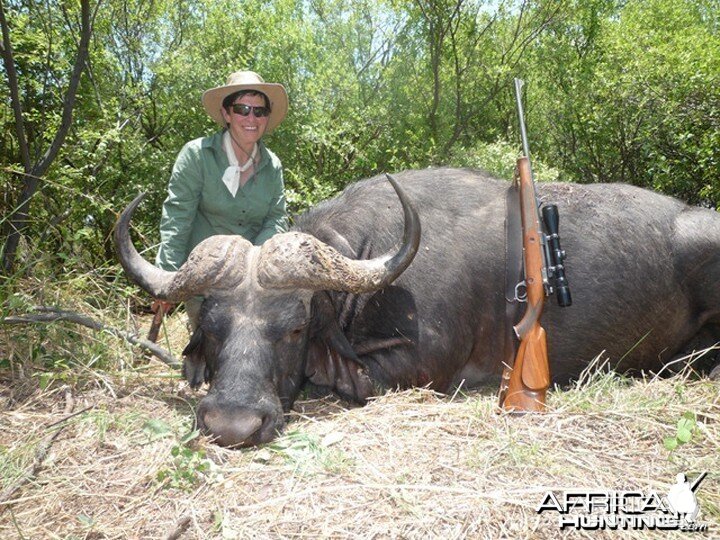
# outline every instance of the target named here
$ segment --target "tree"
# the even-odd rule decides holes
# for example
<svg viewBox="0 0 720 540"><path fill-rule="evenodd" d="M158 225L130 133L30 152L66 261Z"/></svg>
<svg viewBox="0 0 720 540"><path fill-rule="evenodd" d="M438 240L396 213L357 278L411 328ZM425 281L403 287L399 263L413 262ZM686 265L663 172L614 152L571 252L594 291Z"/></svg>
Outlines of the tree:
<svg viewBox="0 0 720 540"><path fill-rule="evenodd" d="M29 209L31 200L38 188L39 183L57 156L71 127L77 92L82 74L86 67L90 40L93 32L93 22L101 1L92 6L90 0L80 0L79 28L75 29L75 23L69 19L69 14L63 11L68 29L76 31L71 34L77 37L77 46L71 72L65 77L57 77L57 81L67 77L67 84L62 100L62 112L52 140L45 141L43 135L49 119L40 111L39 123L37 135L33 135L27 128L25 117L26 108L34 106L28 103L30 96L23 96L12 38L12 31L7 19L8 10L4 0L0 0L0 26L2 30L2 46L0 50L5 68L7 85L14 117L14 132L19 150L20 163L23 171L15 173L22 185L11 216L6 220L4 228L6 239L2 256L2 268L7 275L13 271L19 240L27 228L30 220ZM29 4L15 8L16 21L33 15L36 6ZM52 40L50 39L44 68L48 78L52 75ZM49 27L48 32L53 32L53 17L49 16L47 21Z"/></svg>
<svg viewBox="0 0 720 540"><path fill-rule="evenodd" d="M578 2L563 20L558 22L535 49L532 67L532 102L537 104L531 127L539 140L538 149L547 159L557 163L569 179L582 182L619 181L656 189L693 203L720 204L720 166L717 148L720 141L720 91L717 83L720 61L717 0L595 0L591 2Z"/></svg>
<svg viewBox="0 0 720 540"><path fill-rule="evenodd" d="M411 0L270 0L242 3L242 18L235 0L101 0L84 0L80 3L0 0L3 78L0 88L0 147L1 177L12 177L0 201L6 240L3 264L10 271L21 236L31 240L53 274L96 267L114 261L110 232L119 208L140 191L150 192L133 225L150 250L157 239L157 222L172 164L183 143L218 129L201 108L202 90L221 84L231 70L250 69L287 87L291 105L287 120L266 141L283 161L290 210L296 212L332 195L353 180L387 171L442 165L480 166L506 174L518 145L511 78L521 76L527 83L526 116L536 163L552 165L547 175L588 182L619 180L652 187L692 200L720 202L718 119L720 57L717 0Z"/></svg>

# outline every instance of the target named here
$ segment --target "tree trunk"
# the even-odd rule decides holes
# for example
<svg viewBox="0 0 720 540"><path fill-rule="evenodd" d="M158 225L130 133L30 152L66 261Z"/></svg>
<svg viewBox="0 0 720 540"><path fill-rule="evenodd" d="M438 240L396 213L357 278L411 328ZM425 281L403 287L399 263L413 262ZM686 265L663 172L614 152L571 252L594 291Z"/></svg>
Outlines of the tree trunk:
<svg viewBox="0 0 720 540"><path fill-rule="evenodd" d="M24 186L14 207L14 214L5 222L4 233L6 240L2 256L2 270L5 275L9 275L14 271L17 249L20 239L25 233L30 221L29 207L32 198L37 191L40 181L56 157L63 144L72 123L72 116L81 76L87 61L93 21L101 0L95 5L95 11L91 13L90 0L81 0L81 27L77 53L69 84L65 96L61 122L52 142L43 155L32 164L29 152L29 147L22 114L22 106L9 27L5 15L5 3L0 0L0 25L2 29L3 43L1 52L5 68L8 75L8 84L15 121L15 129L24 169L24 174L20 174Z"/></svg>

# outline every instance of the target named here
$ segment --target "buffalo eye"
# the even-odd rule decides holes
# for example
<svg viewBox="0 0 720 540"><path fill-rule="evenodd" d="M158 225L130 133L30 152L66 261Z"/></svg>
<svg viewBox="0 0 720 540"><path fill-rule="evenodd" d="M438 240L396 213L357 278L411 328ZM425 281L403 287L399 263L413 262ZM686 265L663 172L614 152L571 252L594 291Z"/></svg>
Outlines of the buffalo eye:
<svg viewBox="0 0 720 540"><path fill-rule="evenodd" d="M307 328L307 324L303 324L299 326L290 331L287 335L290 339L296 339L302 336L305 332Z"/></svg>

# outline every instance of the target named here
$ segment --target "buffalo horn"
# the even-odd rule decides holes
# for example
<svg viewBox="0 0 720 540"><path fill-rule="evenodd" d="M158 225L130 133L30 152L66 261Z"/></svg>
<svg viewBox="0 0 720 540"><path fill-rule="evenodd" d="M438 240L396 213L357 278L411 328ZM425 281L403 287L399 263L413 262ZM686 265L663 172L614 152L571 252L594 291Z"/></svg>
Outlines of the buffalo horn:
<svg viewBox="0 0 720 540"><path fill-rule="evenodd" d="M247 252L252 247L251 243L239 236L218 235L207 239L194 248L188 259L177 272L161 270L144 259L136 250L130 238L129 226L133 213L144 197L144 192L134 199L120 215L115 228L115 241L120 261L129 278L155 298L174 302L181 301L215 288L232 288L243 279L247 270Z"/></svg>
<svg viewBox="0 0 720 540"><path fill-rule="evenodd" d="M396 192L402 204L404 215L404 232L402 244L398 250L370 260L354 260L341 255L338 251L314 237L303 233L293 232L274 236L262 246L259 263L258 278L260 285L266 288L282 289L301 288L316 290L333 290L360 293L378 290L390 284L409 266L418 250L421 233L420 221L416 209L405 193L393 177L386 175Z"/></svg>

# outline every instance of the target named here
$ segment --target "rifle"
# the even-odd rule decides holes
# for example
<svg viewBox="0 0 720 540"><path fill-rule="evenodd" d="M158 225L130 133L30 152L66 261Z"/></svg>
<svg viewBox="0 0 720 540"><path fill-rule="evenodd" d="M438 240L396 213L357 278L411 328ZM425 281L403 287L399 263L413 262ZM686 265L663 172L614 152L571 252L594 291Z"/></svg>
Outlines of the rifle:
<svg viewBox="0 0 720 540"><path fill-rule="evenodd" d="M523 239L523 265L524 281L516 286L516 300L527 302L526 310L518 324L513 327L520 344L513 365L504 367L500 392L500 408L509 411L522 412L526 411L541 412L545 410L545 396L550 383L550 373L547 349L546 331L539 325L546 297L554 291L550 278L557 289L557 299L560 307L570 306L572 301L563 263L565 252L561 249L558 235L559 215L556 205L543 205L541 219L539 205L535 189L521 97L522 80L515 78L515 89L521 135L524 155L517 160L516 180L519 176L520 207ZM525 296L518 296L519 288L525 288ZM543 223L550 234L545 234Z"/></svg>

